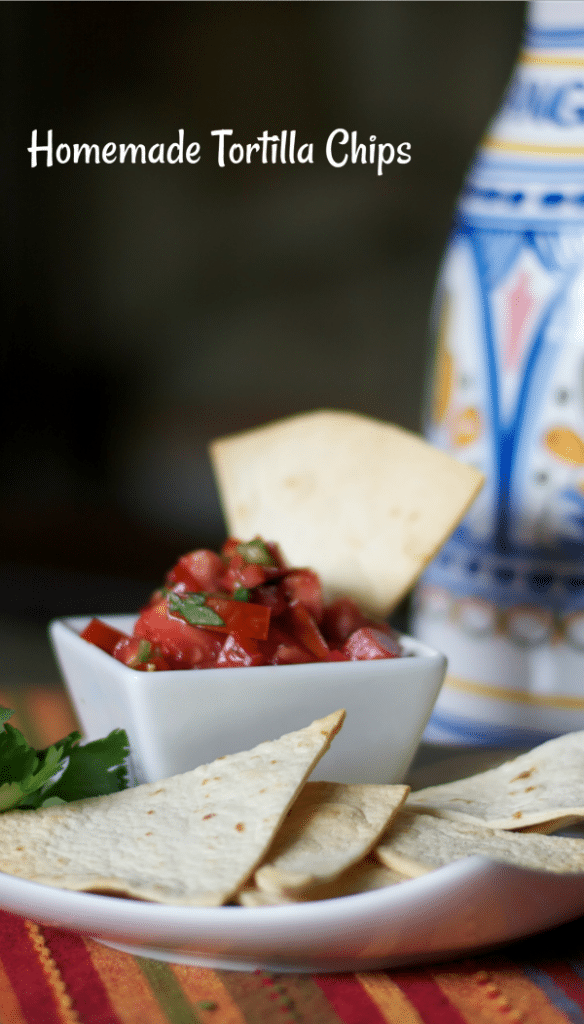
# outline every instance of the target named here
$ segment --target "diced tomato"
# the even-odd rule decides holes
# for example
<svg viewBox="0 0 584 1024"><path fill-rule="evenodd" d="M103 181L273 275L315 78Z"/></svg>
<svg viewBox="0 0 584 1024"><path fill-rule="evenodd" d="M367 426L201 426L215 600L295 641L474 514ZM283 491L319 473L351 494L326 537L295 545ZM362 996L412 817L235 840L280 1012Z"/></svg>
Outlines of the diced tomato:
<svg viewBox="0 0 584 1024"><path fill-rule="evenodd" d="M339 598L330 604L325 610L320 624L323 634L331 646L341 646L355 630L370 623L353 601L348 598Z"/></svg>
<svg viewBox="0 0 584 1024"><path fill-rule="evenodd" d="M223 588L232 592L236 586L251 588L261 585L265 580L274 579L282 575L286 570L286 566L279 549L278 545L272 542L265 542L259 538L255 538L259 543L260 550L263 548L271 560L272 564L264 564L246 556L253 547L253 542L243 543L239 540L234 538L229 538L223 545L221 549L221 555L228 564L222 580Z"/></svg>
<svg viewBox="0 0 584 1024"><path fill-rule="evenodd" d="M149 640L160 647L163 656L171 668L177 669L210 667L214 663L223 643L222 637L210 630L191 625L182 617L169 613L166 599L162 599L158 603L143 610L134 627L134 636L140 638Z"/></svg>
<svg viewBox="0 0 584 1024"><path fill-rule="evenodd" d="M182 556L166 576L166 580L168 587L180 583L184 584L187 590L194 592L205 592L220 589L220 580L225 571L225 563L219 555L209 549L199 549Z"/></svg>
<svg viewBox="0 0 584 1024"><path fill-rule="evenodd" d="M288 571L281 582L283 592L289 603L302 602L318 623L322 619L324 607L322 588L318 575L308 568Z"/></svg>
<svg viewBox="0 0 584 1024"><path fill-rule="evenodd" d="M367 626L356 630L347 640L342 648L342 653L346 654L351 660L371 660L392 658L400 655L400 648L396 640L380 630Z"/></svg>
<svg viewBox="0 0 584 1024"><path fill-rule="evenodd" d="M223 544L221 548L221 554L223 557L228 559L237 554L237 550L238 546L241 542L238 538L228 538Z"/></svg>
<svg viewBox="0 0 584 1024"><path fill-rule="evenodd" d="M222 632L236 633L248 637L264 640L268 637L271 612L269 607L259 604L235 600L214 595L210 595L206 601L207 606L213 609L224 621L224 626L211 626L207 628Z"/></svg>
<svg viewBox="0 0 584 1024"><path fill-rule="evenodd" d="M252 638L230 633L227 637L217 657L216 667L246 667L264 664L264 656L256 641Z"/></svg>
<svg viewBox="0 0 584 1024"><path fill-rule="evenodd" d="M265 542L265 545L269 552L275 564L275 568L280 571L287 568L278 544L274 542Z"/></svg>
<svg viewBox="0 0 584 1024"><path fill-rule="evenodd" d="M267 573L265 567L247 562L240 554L235 554L229 560L227 569L224 565L219 588L231 593L239 586L248 590L264 583L267 578Z"/></svg>
<svg viewBox="0 0 584 1024"><path fill-rule="evenodd" d="M284 612L287 607L287 601L279 582L267 582L253 589L253 601L266 606L270 609L272 620Z"/></svg>
<svg viewBox="0 0 584 1024"><path fill-rule="evenodd" d="M181 558L165 577L165 585L174 589L178 592L185 590L196 591L198 588L197 582Z"/></svg>
<svg viewBox="0 0 584 1024"><path fill-rule="evenodd" d="M290 631L294 638L318 660L327 660L329 653L329 648L314 618L306 607L299 602L290 605L287 610L281 618L284 628Z"/></svg>
<svg viewBox="0 0 584 1024"><path fill-rule="evenodd" d="M159 649L148 640L135 637L122 637L116 645L113 651L113 657L130 667L139 671L163 671L169 669L169 665L162 656Z"/></svg>
<svg viewBox="0 0 584 1024"><path fill-rule="evenodd" d="M341 651L336 649L331 649L328 656L326 660L329 661L347 661L351 660L348 656Z"/></svg>
<svg viewBox="0 0 584 1024"><path fill-rule="evenodd" d="M374 620L364 615L354 601L348 598L339 598L326 607L319 625L324 636L330 646L340 648L355 631L363 627L368 626L393 638L397 641L397 635L388 623Z"/></svg>
<svg viewBox="0 0 584 1024"><path fill-rule="evenodd" d="M274 665L285 664L290 664L313 663L314 659L313 655L300 645L292 641L289 643L281 643L277 646L271 659L270 663Z"/></svg>
<svg viewBox="0 0 584 1024"><path fill-rule="evenodd" d="M305 663L314 662L314 655L309 651L293 636L279 624L271 624L267 641L257 641L263 657L263 664L280 664Z"/></svg>
<svg viewBox="0 0 584 1024"><path fill-rule="evenodd" d="M353 601L344 597L325 608L319 575L307 568L287 568L277 545L255 536L252 541L227 540L219 554L201 548L182 555L166 576L165 587L155 591L140 614L131 637L93 618L81 635L127 665L140 671L281 664L379 659L401 656L398 636L387 623L378 622L364 615Z"/></svg>
<svg viewBox="0 0 584 1024"><path fill-rule="evenodd" d="M191 649L191 668L206 668L214 666L222 645L220 639L211 636L208 631L194 627L190 627L197 630L197 636Z"/></svg>
<svg viewBox="0 0 584 1024"><path fill-rule="evenodd" d="M82 638L100 648L109 654L113 654L114 649L118 641L126 637L126 634L108 625L98 618L94 617L80 634Z"/></svg>

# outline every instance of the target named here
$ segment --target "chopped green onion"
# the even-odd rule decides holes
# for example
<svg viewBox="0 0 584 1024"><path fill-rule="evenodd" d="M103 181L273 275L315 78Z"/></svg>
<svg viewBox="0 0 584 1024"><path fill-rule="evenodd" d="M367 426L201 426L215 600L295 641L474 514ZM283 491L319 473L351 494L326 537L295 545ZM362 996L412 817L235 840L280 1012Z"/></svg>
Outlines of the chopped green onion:
<svg viewBox="0 0 584 1024"><path fill-rule="evenodd" d="M151 653L152 647L151 643L147 640L141 639L139 643L136 661L141 664L145 663L149 660Z"/></svg>
<svg viewBox="0 0 584 1024"><path fill-rule="evenodd" d="M266 566L275 566L276 564L266 545L261 538L257 537L248 542L243 542L237 545L237 551L248 563Z"/></svg>

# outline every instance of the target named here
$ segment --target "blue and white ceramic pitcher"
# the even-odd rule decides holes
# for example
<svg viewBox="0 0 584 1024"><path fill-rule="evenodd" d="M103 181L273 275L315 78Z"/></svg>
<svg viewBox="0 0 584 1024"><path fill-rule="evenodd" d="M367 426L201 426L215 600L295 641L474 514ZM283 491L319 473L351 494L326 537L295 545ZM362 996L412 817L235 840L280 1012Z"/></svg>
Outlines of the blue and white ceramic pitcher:
<svg viewBox="0 0 584 1024"><path fill-rule="evenodd" d="M427 436L433 443L485 471L487 482L469 515L429 568L417 592L413 632L449 655L448 675L425 738L432 741L516 745L533 742L561 732L584 728L584 2L531 2L523 47L499 114L492 123L466 179L438 283L435 306L435 354L427 414Z"/></svg>

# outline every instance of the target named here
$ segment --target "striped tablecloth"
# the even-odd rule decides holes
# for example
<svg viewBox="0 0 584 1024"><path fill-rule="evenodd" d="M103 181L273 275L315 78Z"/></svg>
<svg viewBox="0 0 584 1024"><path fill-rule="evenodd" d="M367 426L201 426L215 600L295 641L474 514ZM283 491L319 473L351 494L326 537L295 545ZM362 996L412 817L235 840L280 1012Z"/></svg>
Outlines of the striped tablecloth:
<svg viewBox="0 0 584 1024"><path fill-rule="evenodd" d="M205 1024L419 1024L578 1024L584 1021L584 963L579 924L557 929L543 941L520 944L501 954L428 968L336 975L275 974L262 971L247 973L169 964L125 954L73 933L38 925L0 911L0 1019L3 1024ZM558 944L567 951L558 956Z"/></svg>
<svg viewBox="0 0 584 1024"><path fill-rule="evenodd" d="M229 971L170 964L119 952L73 932L42 926L0 910L0 1024L340 1024L546 1024L584 1024L584 934L581 920L517 944L498 953L430 967L353 974L313 975ZM75 727L74 716L61 689L34 687L19 691L0 691L0 703L17 709L13 721L38 747L54 741Z"/></svg>

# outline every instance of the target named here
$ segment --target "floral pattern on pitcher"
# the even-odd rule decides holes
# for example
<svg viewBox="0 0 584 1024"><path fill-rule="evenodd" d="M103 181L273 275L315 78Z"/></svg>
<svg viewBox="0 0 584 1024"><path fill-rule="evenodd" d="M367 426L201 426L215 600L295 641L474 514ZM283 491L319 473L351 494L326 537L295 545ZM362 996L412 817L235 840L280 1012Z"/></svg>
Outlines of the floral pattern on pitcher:
<svg viewBox="0 0 584 1024"><path fill-rule="evenodd" d="M501 110L489 130L465 183L438 283L434 308L435 355L427 412L426 434L432 443L484 471L487 482L464 521L428 569L417 592L414 628L419 637L444 650L449 658L449 671L427 738L485 742L520 740L526 733L548 735L584 723L584 223L584 3L530 3L526 41ZM548 24L551 10L568 21L558 26ZM577 725L563 713L569 710L580 716Z"/></svg>

